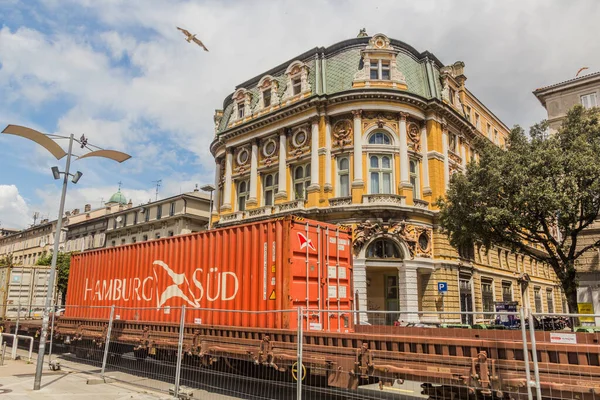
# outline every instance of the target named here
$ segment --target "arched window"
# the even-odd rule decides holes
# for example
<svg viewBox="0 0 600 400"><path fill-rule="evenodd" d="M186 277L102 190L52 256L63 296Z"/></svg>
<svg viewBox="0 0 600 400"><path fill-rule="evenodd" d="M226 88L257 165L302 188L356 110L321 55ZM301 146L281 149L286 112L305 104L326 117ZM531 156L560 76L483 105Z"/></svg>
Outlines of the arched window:
<svg viewBox="0 0 600 400"><path fill-rule="evenodd" d="M278 185L278 173L273 173L271 174L267 174L264 179L263 183L264 193L264 206L272 206L273 204L274 195L277 191Z"/></svg>
<svg viewBox="0 0 600 400"><path fill-rule="evenodd" d="M371 155L369 160L370 184L370 194L392 194L392 159L390 155Z"/></svg>
<svg viewBox="0 0 600 400"><path fill-rule="evenodd" d="M401 259L402 255L400 250L396 244L388 239L382 238L374 241L370 244L366 251L366 258L377 258L379 259L384 258Z"/></svg>
<svg viewBox="0 0 600 400"><path fill-rule="evenodd" d="M311 170L310 163L302 165L299 165L294 168L294 188L295 192L294 194L296 200L301 199L307 199L307 195L306 190L310 184Z"/></svg>
<svg viewBox="0 0 600 400"><path fill-rule="evenodd" d="M369 137L369 144L378 144L389 145L391 144L391 140L389 135L385 133L381 132L376 132Z"/></svg>
<svg viewBox="0 0 600 400"><path fill-rule="evenodd" d="M349 184L349 160L346 156L338 159L338 195L341 197L346 197L350 195Z"/></svg>
<svg viewBox="0 0 600 400"><path fill-rule="evenodd" d="M238 211L245 211L245 207L246 201L249 195L249 184L247 180L243 180L238 183L238 194L237 192L238 200Z"/></svg>

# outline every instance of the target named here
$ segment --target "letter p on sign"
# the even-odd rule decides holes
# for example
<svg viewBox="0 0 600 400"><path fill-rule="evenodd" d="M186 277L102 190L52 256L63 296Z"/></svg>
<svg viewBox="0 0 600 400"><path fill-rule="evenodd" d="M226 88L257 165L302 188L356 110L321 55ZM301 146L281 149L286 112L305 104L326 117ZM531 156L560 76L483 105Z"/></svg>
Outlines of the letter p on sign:
<svg viewBox="0 0 600 400"><path fill-rule="evenodd" d="M438 292L441 294L445 294L448 290L447 282L438 282Z"/></svg>

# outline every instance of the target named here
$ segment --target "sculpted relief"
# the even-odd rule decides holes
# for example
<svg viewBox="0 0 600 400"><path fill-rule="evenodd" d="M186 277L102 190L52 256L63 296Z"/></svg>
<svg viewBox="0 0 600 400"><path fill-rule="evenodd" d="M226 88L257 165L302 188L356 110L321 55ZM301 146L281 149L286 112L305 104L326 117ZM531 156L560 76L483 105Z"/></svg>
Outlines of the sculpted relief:
<svg viewBox="0 0 600 400"><path fill-rule="evenodd" d="M364 223L358 224L353 231L354 235L353 242L353 249L356 255L361 251L365 244L369 242L376 237L385 234L405 243L409 251L410 258L420 257L424 257L428 258L432 257L432 230L431 228L410 224L403 221L392 225L373 223L367 219Z"/></svg>

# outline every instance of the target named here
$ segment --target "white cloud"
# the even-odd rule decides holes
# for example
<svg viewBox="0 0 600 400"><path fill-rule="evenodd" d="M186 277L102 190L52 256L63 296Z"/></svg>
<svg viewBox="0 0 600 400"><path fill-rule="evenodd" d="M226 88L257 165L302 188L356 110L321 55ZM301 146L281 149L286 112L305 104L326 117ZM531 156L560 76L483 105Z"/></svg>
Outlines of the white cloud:
<svg viewBox="0 0 600 400"><path fill-rule="evenodd" d="M24 199L19 193L18 188L14 185L0 185L0 226L8 228L25 228L31 221L31 217L29 214L29 208Z"/></svg>

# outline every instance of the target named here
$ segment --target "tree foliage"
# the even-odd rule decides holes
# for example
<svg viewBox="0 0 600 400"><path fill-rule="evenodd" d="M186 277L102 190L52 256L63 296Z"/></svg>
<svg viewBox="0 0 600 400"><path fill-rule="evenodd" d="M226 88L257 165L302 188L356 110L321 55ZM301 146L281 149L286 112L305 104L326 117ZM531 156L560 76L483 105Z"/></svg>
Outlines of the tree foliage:
<svg viewBox="0 0 600 400"><path fill-rule="evenodd" d="M506 151L483 140L476 144L480 162L469 163L466 174L454 174L450 182L446 198L439 200L441 224L449 235L450 242L457 247L480 242L488 248L493 245L508 247L514 251L526 254L540 261L548 263L554 270L567 297L570 312L577 312L577 291L576 268L580 257L589 249L600 247L600 240L583 246L580 234L598 218L600 207L600 109L587 110L577 105L567 115L560 130L556 134L548 135L546 121L533 126L528 137L522 128L517 126L510 132Z"/></svg>
<svg viewBox="0 0 600 400"><path fill-rule="evenodd" d="M4 257L0 257L0 267L11 267L11 268L15 266L14 258L12 253L8 253L10 254L6 254Z"/></svg>
<svg viewBox="0 0 600 400"><path fill-rule="evenodd" d="M57 290L61 293L63 299L66 299L70 265L71 253L63 253L59 252L57 256L56 271L57 286ZM43 266L50 266L52 259L52 254L50 253L44 255L37 260L36 265Z"/></svg>

